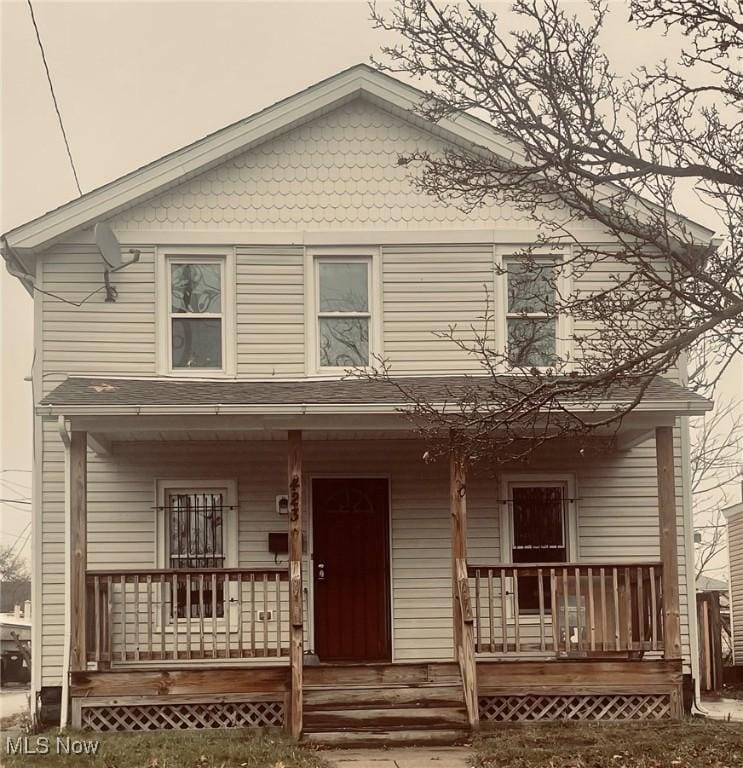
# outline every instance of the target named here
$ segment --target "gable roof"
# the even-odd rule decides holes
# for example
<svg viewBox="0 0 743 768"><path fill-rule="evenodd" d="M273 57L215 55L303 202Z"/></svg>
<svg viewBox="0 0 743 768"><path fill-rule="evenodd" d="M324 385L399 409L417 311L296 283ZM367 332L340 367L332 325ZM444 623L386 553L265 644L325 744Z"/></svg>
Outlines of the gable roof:
<svg viewBox="0 0 743 768"><path fill-rule="evenodd" d="M524 156L518 144L504 138L487 122L468 114L443 119L434 124L415 113L425 95L422 91L364 64L359 64L332 76L243 119L137 169L5 233L3 255L9 258L5 244L20 258L38 253L72 232L109 217L208 170L232 157L362 95L367 99L442 138L471 150L488 151L515 162ZM709 240L714 232L684 218L698 239Z"/></svg>

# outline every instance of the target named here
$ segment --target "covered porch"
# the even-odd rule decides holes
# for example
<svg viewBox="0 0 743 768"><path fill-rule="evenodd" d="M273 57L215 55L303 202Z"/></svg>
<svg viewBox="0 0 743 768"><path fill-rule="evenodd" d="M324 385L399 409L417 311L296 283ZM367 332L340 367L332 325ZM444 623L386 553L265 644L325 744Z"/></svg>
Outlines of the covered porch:
<svg viewBox="0 0 743 768"><path fill-rule="evenodd" d="M616 439L621 449L649 436L655 445L658 557L585 557L509 562L502 547L487 546L482 522L498 504L515 505L495 487L487 500L456 449L451 450L445 471L441 462L425 470L408 422L400 413L370 412L369 404L346 404L346 413L319 413L304 403L285 413L230 413L223 404L207 413L164 414L165 404L129 414L130 404L113 404L109 412L87 413L68 403L51 412L68 447L69 687L73 725L107 729L235 725L284 726L295 736L350 730L363 719L379 732L421 724L439 731L521 719L680 717L682 660L673 428L675 413L647 411L628 419ZM130 473L152 453L179 446L168 460L171 474L203 480L194 443L216 455L231 445L231 462L251 464L253 454L283 457L283 477L275 499L276 518L264 532L273 564L263 554L252 559L244 542L235 559L209 563L163 561L160 567L90 565L88 523L91 488L116 464ZM361 532L376 560L355 559L368 584L367 594L329 591L330 575L354 565L324 557L349 544L326 534L339 523L328 497L350 488L362 491L375 512ZM421 477L407 530L394 517L401 485L414 481L417 455ZM430 515L447 526L448 556L444 559L420 523L430 502ZM416 552L421 572L411 581L396 548ZM219 514L248 506L241 493L219 499ZM354 614L349 605L361 606L353 616L358 636L348 635L331 617ZM448 619L443 621L432 593L448 583ZM153 489L153 511L177 514L159 491ZM448 647L427 645L442 626L449 634ZM340 441L324 461L320 445ZM555 468L533 467L533 475L552 476ZM395 452L402 442L411 447L401 460ZM233 475L209 469L208 480ZM377 458L364 460L364 453L373 443ZM198 489L211 494L214 481Z"/></svg>

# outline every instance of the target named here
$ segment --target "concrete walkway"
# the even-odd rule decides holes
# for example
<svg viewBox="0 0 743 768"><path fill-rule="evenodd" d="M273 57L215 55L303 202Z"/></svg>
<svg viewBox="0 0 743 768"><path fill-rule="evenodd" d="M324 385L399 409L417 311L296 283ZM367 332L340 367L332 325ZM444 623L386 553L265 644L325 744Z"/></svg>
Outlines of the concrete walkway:
<svg viewBox="0 0 743 768"><path fill-rule="evenodd" d="M331 750L321 752L323 758L338 768L472 768L471 749L464 747L421 748L410 747L408 748Z"/></svg>
<svg viewBox="0 0 743 768"><path fill-rule="evenodd" d="M726 720L734 722L743 722L743 700L722 698L718 700L703 699L701 703L702 708L708 712L708 716L712 719L719 720Z"/></svg>

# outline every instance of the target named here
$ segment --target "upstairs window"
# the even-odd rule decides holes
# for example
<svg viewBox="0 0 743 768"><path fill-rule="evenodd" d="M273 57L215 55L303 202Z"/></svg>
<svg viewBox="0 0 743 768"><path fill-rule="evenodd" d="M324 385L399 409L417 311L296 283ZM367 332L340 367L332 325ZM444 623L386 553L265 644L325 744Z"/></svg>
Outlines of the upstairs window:
<svg viewBox="0 0 743 768"><path fill-rule="evenodd" d="M371 258L346 259L316 259L316 352L318 369L344 369L369 366L370 361L372 325L371 304Z"/></svg>
<svg viewBox="0 0 743 768"><path fill-rule="evenodd" d="M557 277L554 261L537 261L535 267L517 259L505 261L507 290L506 305L506 339L508 359L513 366L532 368L548 367L555 364L557 355L557 341L558 321L555 315L556 293L555 286Z"/></svg>
<svg viewBox="0 0 743 768"><path fill-rule="evenodd" d="M173 260L168 262L169 298L169 328L171 368L175 370L190 369L223 370L225 331L224 304L224 264L222 260Z"/></svg>

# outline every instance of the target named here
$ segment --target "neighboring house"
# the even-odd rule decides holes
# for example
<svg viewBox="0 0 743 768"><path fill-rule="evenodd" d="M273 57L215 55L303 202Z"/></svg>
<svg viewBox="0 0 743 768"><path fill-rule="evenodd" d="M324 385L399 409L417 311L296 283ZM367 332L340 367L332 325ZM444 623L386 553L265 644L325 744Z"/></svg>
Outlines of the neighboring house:
<svg viewBox="0 0 743 768"><path fill-rule="evenodd" d="M418 193L396 158L410 149L437 151L449 145L505 151L491 127L472 117L431 125L413 113L421 92L364 66L356 66L9 232L2 248L12 273L34 279L36 430L34 513L35 592L34 690L62 690L63 718L91 729L285 724L293 734L326 741L357 737L387 742L390 730L405 729L406 738L452 738L481 721L679 717L683 684L696 670L692 525L689 497L687 418L712 406L670 378L655 380L636 410L623 420L613 453L578 452L568 443L541 460L502 469L497 479L466 473L460 461L430 463L392 385L344 378L345 370L383 354L397 375L414 377L433 400L442 400L480 368L454 344L434 334L454 322L466 327L483 317L486 284L494 296L503 296L510 256L537 236L530 219L514 208L485 206L467 214ZM108 222L124 247L139 250L139 261L110 276L116 301L103 301L103 264L92 237L95 223ZM506 337L506 306L498 302L494 332L500 346ZM600 407L608 410L633 395L623 391ZM583 222L586 240L601 238L599 227ZM698 238L713 234L689 222Z"/></svg>
<svg viewBox="0 0 743 768"><path fill-rule="evenodd" d="M32 622L30 601L26 601L23 606L15 605L13 611L0 613L0 683L4 685L8 683L30 683L31 672L28 653L30 647Z"/></svg>
<svg viewBox="0 0 743 768"><path fill-rule="evenodd" d="M727 522L728 561L729 569L730 620L733 651L733 664L738 665L743 665L743 501L723 509Z"/></svg>

